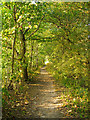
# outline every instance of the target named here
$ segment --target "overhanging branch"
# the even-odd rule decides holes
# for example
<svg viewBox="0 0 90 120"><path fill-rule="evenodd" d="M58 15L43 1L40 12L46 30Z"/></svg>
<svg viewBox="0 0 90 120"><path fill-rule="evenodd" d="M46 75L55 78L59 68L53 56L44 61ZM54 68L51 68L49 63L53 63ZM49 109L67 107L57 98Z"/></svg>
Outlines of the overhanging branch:
<svg viewBox="0 0 90 120"><path fill-rule="evenodd" d="M45 16L45 14L40 21L38 26L36 30L30 34L30 35L27 39L31 37L32 35L38 31L42 21Z"/></svg>

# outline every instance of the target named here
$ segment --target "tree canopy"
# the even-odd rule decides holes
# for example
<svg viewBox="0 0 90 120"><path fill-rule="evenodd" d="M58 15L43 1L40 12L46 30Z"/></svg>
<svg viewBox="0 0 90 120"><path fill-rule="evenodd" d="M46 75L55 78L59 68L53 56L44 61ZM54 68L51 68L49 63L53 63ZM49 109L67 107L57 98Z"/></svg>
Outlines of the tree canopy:
<svg viewBox="0 0 90 120"><path fill-rule="evenodd" d="M46 2L2 2L2 32L1 30L2 38L2 84L3 92L5 92L5 88L9 90L10 89L16 90L20 84L24 81L30 81L34 75L41 67L45 65L45 61L48 60L47 66L47 70L53 75L56 80L64 86L70 89L71 93L71 95L76 97L77 95L81 99L87 103L88 99L87 97L88 95L88 87L89 89L88 83L89 79L88 77L89 71L88 73L89 67L89 58L88 51L89 47L88 34L88 27L90 24L88 23L88 19L89 7L88 3L82 2ZM84 110L85 105L82 105Z"/></svg>

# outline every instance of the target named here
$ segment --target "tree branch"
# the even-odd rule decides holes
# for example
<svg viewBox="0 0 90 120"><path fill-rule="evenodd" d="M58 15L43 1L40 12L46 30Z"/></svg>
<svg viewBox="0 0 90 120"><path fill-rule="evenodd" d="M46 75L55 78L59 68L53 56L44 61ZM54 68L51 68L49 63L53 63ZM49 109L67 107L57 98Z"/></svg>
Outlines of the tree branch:
<svg viewBox="0 0 90 120"><path fill-rule="evenodd" d="M24 36L26 33L30 28L27 28L25 31Z"/></svg>
<svg viewBox="0 0 90 120"><path fill-rule="evenodd" d="M27 39L32 36L32 35L38 31L42 21L45 16L45 14L40 21L40 22L36 30L30 34L30 35Z"/></svg>
<svg viewBox="0 0 90 120"><path fill-rule="evenodd" d="M70 43L74 44L69 38L67 39Z"/></svg>

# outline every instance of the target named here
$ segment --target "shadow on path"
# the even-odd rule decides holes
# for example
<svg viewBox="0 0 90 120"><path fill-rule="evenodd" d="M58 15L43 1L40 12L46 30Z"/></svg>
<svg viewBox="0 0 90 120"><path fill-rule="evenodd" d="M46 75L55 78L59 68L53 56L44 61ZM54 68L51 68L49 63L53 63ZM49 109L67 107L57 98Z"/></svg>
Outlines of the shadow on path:
<svg viewBox="0 0 90 120"><path fill-rule="evenodd" d="M6 115L8 114L9 115L7 116L3 113L3 120L5 119L6 120L6 117L10 117L12 118L10 119L16 118L14 119L18 120L17 118L23 119L42 118L40 119L44 118L48 119L49 118L55 118L55 120L58 120L60 118L72 118L72 116L68 115L67 109L68 109L66 105L67 105L66 98L63 98L62 100L63 93L65 90L65 88L63 87L59 87L55 84L55 80L53 78L45 69L45 67L44 66L41 70L40 74L36 77L36 79L29 83L23 82L22 87L23 85L23 88L21 92L19 89L16 95L13 91L11 91L12 95L11 99L12 97L14 100L12 106L9 100L9 102L11 106L10 108L4 108L7 109Z"/></svg>
<svg viewBox="0 0 90 120"><path fill-rule="evenodd" d="M41 72L39 76L38 75L37 80L33 85L33 83L28 85L30 86L29 90L30 88L30 93L29 93L33 100L32 101L27 108L27 112L30 111L31 115L31 117L38 118L63 118L65 117L62 111L59 110L59 108L63 106L63 103L61 99L60 101L60 95L59 97L55 89L54 80L48 73L45 69L45 68L44 66L41 70Z"/></svg>

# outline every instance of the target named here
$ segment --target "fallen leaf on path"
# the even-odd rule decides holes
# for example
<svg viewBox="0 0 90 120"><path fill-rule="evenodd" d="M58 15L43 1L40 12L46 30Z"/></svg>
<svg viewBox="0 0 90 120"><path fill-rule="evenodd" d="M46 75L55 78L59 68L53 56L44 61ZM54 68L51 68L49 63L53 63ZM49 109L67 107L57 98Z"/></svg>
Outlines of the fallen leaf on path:
<svg viewBox="0 0 90 120"><path fill-rule="evenodd" d="M16 105L16 106L20 106L20 103L19 103L17 104Z"/></svg>
<svg viewBox="0 0 90 120"><path fill-rule="evenodd" d="M25 100L25 105L27 105L29 103L28 100Z"/></svg>
<svg viewBox="0 0 90 120"><path fill-rule="evenodd" d="M67 111L70 112L72 112L72 110Z"/></svg>
<svg viewBox="0 0 90 120"><path fill-rule="evenodd" d="M20 101L16 101L16 103L20 103Z"/></svg>

